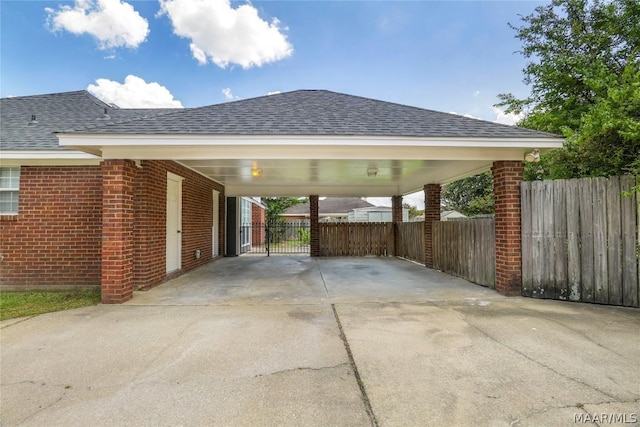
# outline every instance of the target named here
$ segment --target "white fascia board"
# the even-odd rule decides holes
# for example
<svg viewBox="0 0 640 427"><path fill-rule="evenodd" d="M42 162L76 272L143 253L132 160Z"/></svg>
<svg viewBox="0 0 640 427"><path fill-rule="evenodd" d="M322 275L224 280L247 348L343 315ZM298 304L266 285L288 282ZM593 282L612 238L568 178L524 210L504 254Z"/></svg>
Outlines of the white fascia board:
<svg viewBox="0 0 640 427"><path fill-rule="evenodd" d="M215 147L224 146L290 146L401 146L426 147L492 147L552 149L562 147L563 139L559 137L539 138L466 138L448 137L444 138L420 137L389 137L367 136L269 136L180 135L91 134L62 133L57 135L61 146L98 146L102 147L115 146L150 146L154 147L163 146L211 146Z"/></svg>
<svg viewBox="0 0 640 427"><path fill-rule="evenodd" d="M346 160L352 159L385 160L393 159L400 160L413 160L417 159L432 160L482 160L486 161L507 160L522 160L526 152L537 147L484 147L428 146L324 146L320 145L308 146L299 146L294 149L287 146L273 146L255 145L253 146L125 146L106 146L102 148L102 158L107 159L122 159L171 160L240 159L266 159L284 160L311 159Z"/></svg>
<svg viewBox="0 0 640 427"><path fill-rule="evenodd" d="M35 150L33 151L25 150L21 151L3 150L0 153L0 164L7 166L32 165L53 166L80 165L98 165L103 159L97 156L80 151Z"/></svg>
<svg viewBox="0 0 640 427"><path fill-rule="evenodd" d="M266 185L244 184L229 184L225 186L225 196L245 196L249 194L259 194L263 197L277 196L298 197L306 197L313 194L330 197L390 197L390 195L398 194L399 188L394 185L346 185L342 186L330 185L310 185L306 184L302 186L296 185Z"/></svg>

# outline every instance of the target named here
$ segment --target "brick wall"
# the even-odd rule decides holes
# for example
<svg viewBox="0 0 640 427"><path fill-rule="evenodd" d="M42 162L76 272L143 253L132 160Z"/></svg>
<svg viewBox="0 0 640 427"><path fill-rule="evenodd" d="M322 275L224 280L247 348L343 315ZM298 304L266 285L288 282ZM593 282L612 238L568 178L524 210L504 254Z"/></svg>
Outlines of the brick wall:
<svg viewBox="0 0 640 427"><path fill-rule="evenodd" d="M132 297L134 255L134 188L136 177L136 166L134 162L129 160L107 160L101 163L102 173L102 271L101 281L102 303L123 303Z"/></svg>
<svg viewBox="0 0 640 427"><path fill-rule="evenodd" d="M168 161L142 161L137 173L135 211L135 234L136 242L134 260L134 286L141 289L156 285L166 280L166 196L167 172L173 173L183 178L182 185L182 266L181 273L207 263L212 257L213 190L220 191L219 216L221 223L218 229L218 253L224 253L224 218L225 206L224 187L174 162ZM198 260L195 255L196 250L201 250L201 256Z"/></svg>
<svg viewBox="0 0 640 427"><path fill-rule="evenodd" d="M310 256L320 256L320 248L319 225L319 195L309 195L310 211Z"/></svg>
<svg viewBox="0 0 640 427"><path fill-rule="evenodd" d="M100 284L101 265L102 178L100 166L56 167L22 166L20 176L19 213L15 216L1 216L0 221L0 253L3 258L0 262L0 282L3 286L40 287L61 287Z"/></svg>
<svg viewBox="0 0 640 427"><path fill-rule="evenodd" d="M440 221L441 186L438 184L428 184L424 186L425 200L425 224L424 228L425 256L425 266L429 268L433 268L433 221Z"/></svg>
<svg viewBox="0 0 640 427"><path fill-rule="evenodd" d="M266 213L265 209L258 205L252 202L252 224L253 222L252 231L252 244L261 245L265 243L265 229L262 225L266 223Z"/></svg>
<svg viewBox="0 0 640 427"><path fill-rule="evenodd" d="M492 171L493 175L495 204L495 228L496 250L496 281L495 290L503 294L512 296L521 295L522 280L521 229L521 201L520 184L522 180L524 165L522 161L498 161L493 164Z"/></svg>
<svg viewBox="0 0 640 427"><path fill-rule="evenodd" d="M403 209L402 205L403 201L403 197L400 195L396 195L391 197L392 205L392 221L394 225L393 240L394 247L393 248L393 254L397 256L398 254L399 242L399 238L400 238L397 224L402 223L403 221Z"/></svg>
<svg viewBox="0 0 640 427"><path fill-rule="evenodd" d="M105 278L103 285L114 287L117 281L131 282L114 291L110 302L119 302L128 297L126 287L147 288L166 281L166 188L167 172L171 172L184 178L182 185L182 273L212 260L213 190L219 191L219 253L224 253L224 229L225 207L224 187L174 162L164 161L143 161L140 168L129 161L111 160L102 166L58 167L23 166L21 170L19 215L0 217L0 284L5 288L77 287L83 285L100 286L104 267L114 276ZM107 216L107 241L103 242L103 172L105 176L104 193L109 200L105 204L111 211ZM105 243L112 253L107 255L117 264L104 266L102 260L102 249ZM132 261L130 272L124 264L126 260ZM195 250L201 250L201 257L196 259ZM124 238L125 245L114 243Z"/></svg>

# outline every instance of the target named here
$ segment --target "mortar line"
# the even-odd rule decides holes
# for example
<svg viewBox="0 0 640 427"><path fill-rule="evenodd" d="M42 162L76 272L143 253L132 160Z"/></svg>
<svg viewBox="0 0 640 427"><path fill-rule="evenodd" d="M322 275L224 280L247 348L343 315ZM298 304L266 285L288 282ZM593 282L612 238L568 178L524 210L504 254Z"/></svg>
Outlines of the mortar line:
<svg viewBox="0 0 640 427"><path fill-rule="evenodd" d="M339 330L340 336L342 340L355 376L365 408L365 410L370 420L372 427L378 427L379 425L375 415L364 384L359 373L355 360L340 320L336 309L335 304L330 304Z"/></svg>

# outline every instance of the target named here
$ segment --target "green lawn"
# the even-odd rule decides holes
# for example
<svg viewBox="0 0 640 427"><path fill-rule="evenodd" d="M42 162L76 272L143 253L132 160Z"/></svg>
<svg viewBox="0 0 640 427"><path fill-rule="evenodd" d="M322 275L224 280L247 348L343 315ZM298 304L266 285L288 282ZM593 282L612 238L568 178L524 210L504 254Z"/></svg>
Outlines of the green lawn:
<svg viewBox="0 0 640 427"><path fill-rule="evenodd" d="M95 305L100 302L100 290L92 290L90 291L61 291L39 292L0 292L0 320L8 319L76 308L87 306Z"/></svg>

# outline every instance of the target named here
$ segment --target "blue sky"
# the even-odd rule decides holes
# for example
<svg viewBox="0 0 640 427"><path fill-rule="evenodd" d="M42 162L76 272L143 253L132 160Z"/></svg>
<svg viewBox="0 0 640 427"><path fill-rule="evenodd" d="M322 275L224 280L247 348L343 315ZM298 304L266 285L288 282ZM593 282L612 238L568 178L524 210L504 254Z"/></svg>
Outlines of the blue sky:
<svg viewBox="0 0 640 427"><path fill-rule="evenodd" d="M122 106L176 106L193 107L264 95L270 92L304 89L325 89L448 112L454 112L494 121L501 113L492 107L499 92L510 92L523 97L529 91L522 81L522 69L526 61L516 52L521 45L507 23L519 23L518 14L530 14L539 3L528 1L290 1L164 0L133 1L115 0L46 1L0 0L1 34L0 95L4 97L87 89L99 97ZM511 118L502 116L501 120L509 122Z"/></svg>

